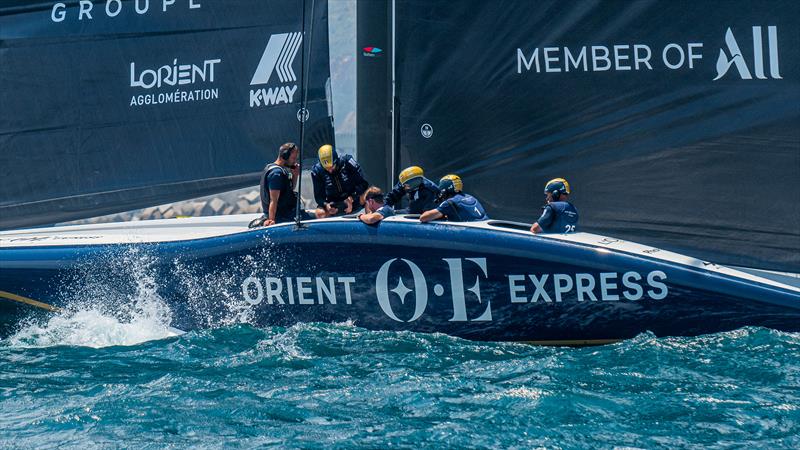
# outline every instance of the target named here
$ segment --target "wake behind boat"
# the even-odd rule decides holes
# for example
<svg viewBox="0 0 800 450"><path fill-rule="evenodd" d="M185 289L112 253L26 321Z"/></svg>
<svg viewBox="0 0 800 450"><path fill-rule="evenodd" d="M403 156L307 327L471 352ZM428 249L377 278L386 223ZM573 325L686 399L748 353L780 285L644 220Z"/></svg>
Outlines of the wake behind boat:
<svg viewBox="0 0 800 450"><path fill-rule="evenodd" d="M800 331L800 287L663 250L590 233L531 235L526 224L498 221L423 224L411 216L390 217L377 226L367 226L352 217L306 221L300 229L289 223L250 231L246 225L255 215L241 215L33 229L0 233L0 290L17 297L0 300L5 333L24 316L42 308L18 301L23 297L69 311L72 302L86 300L75 296L77 283L89 281L80 274L99 273L119 290L126 283L136 284L127 268L144 259L157 292L172 312L172 326L184 330L219 326L234 310L241 319L258 326L289 325L298 322L351 322L372 330L407 330L444 333L476 340L569 344L607 343L650 331L659 336L689 336L730 330L745 326L763 326L785 331Z"/></svg>

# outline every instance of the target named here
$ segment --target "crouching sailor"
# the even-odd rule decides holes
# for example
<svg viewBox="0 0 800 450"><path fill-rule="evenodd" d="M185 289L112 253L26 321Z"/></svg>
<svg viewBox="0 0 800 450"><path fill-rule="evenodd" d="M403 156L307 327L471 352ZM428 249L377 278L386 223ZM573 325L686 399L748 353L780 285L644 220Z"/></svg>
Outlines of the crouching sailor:
<svg viewBox="0 0 800 450"><path fill-rule="evenodd" d="M322 145L318 151L319 162L314 165L311 172L314 190L314 197L318 207L315 212L318 219L339 215L348 214L360 208L360 200L369 185L360 166L352 156L348 155L339 156L336 150L330 145Z"/></svg>
<svg viewBox="0 0 800 450"><path fill-rule="evenodd" d="M423 169L417 166L412 166L403 170L399 175L399 181L394 187L385 197L386 204L394 208L398 208L403 197L407 196L409 200L409 205L407 209L402 211L398 210L398 213L420 214L437 206L436 200L439 194L439 190L436 184L424 177Z"/></svg>
<svg viewBox="0 0 800 450"><path fill-rule="evenodd" d="M274 162L267 165L262 174L260 184L260 196L264 216L251 222L250 227L259 226L267 226L284 222L294 221L297 199L294 189L299 178L299 165L297 161L299 154L299 148L293 143L285 143L279 148L278 157ZM314 218L304 210L300 209L301 221Z"/></svg>
<svg viewBox="0 0 800 450"><path fill-rule="evenodd" d="M544 190L547 203L540 218L532 225L531 230L534 234L543 233L569 233L577 231L577 227L579 218L578 211L568 200L570 193L571 193L569 184L564 178L558 178L548 181Z"/></svg>
<svg viewBox="0 0 800 450"><path fill-rule="evenodd" d="M448 221L463 222L479 221L489 219L484 209L478 200L471 195L462 193L463 183L459 176L450 174L445 176L440 180L439 185L440 194L438 200L441 202L438 207L424 212L420 218L420 222L427 222L445 217Z"/></svg>
<svg viewBox="0 0 800 450"><path fill-rule="evenodd" d="M358 215L359 220L368 225L375 224L381 221L386 217L390 217L394 215L394 209L390 206L384 204L384 196L380 188L372 186L365 192L364 199L365 209L364 207L364 212Z"/></svg>

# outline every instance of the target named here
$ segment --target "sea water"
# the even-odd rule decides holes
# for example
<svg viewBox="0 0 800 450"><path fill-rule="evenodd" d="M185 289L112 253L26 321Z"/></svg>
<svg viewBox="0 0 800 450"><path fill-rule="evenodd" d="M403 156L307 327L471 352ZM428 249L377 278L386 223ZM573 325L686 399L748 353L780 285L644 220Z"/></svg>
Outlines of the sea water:
<svg viewBox="0 0 800 450"><path fill-rule="evenodd" d="M692 338L656 338L648 333L614 345L584 348L535 347L524 344L473 342L438 334L369 331L350 324L300 324L290 327L256 328L243 324L177 335L162 319L163 315L145 311L126 323L89 309L25 328L0 343L0 448L257 448L270 447L307 448L393 447L412 448L611 448L740 447L800 448L800 335L755 328Z"/></svg>
<svg viewBox="0 0 800 450"><path fill-rule="evenodd" d="M691 338L659 338L647 333L616 344L587 348L539 347L515 343L473 342L445 335L364 330L353 323L308 323L287 327L258 328L248 325L248 314L234 301L208 330L185 333L170 327L171 311L159 296L151 258L137 250L113 259L101 270L90 268L67 284L76 306L37 322L24 323L16 333L0 342L0 448L136 448L387 448L688 448L800 448L800 335L755 327ZM172 274L194 280L198 275L185 268ZM203 275L196 284L214 286L218 281Z"/></svg>

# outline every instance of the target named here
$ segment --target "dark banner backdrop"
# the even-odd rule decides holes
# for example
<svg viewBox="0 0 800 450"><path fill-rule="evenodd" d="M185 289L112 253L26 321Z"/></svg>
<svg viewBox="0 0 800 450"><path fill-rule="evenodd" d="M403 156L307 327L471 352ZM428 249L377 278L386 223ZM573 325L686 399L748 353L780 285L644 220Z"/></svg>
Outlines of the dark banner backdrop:
<svg viewBox="0 0 800 450"><path fill-rule="evenodd" d="M481 199L492 217L532 222L540 214L545 181L557 177L567 177L573 188L572 200L580 210L583 229L686 253L718 263L800 272L800 1L571 1L397 0L397 81L402 165L420 164L432 180L451 172L462 176L467 190Z"/></svg>
<svg viewBox="0 0 800 450"><path fill-rule="evenodd" d="M309 70L305 152L334 140L327 93L329 74L327 9L326 0L178 0L174 2L112 1L85 2L3 2L0 11L0 229L45 224L139 208L256 184L264 164L274 159L280 143L300 140L300 110L306 65Z"/></svg>

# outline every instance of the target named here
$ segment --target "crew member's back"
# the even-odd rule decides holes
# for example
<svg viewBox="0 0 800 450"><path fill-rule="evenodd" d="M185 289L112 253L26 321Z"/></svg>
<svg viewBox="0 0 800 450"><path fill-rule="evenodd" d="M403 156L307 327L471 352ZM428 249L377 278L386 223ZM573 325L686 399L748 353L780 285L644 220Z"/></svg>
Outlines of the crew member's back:
<svg viewBox="0 0 800 450"><path fill-rule="evenodd" d="M556 178L547 183L544 191L547 203L544 207L541 215L531 227L531 232L536 233L569 233L578 231L578 227L579 215L577 209L568 200L571 190L568 182L562 178Z"/></svg>
<svg viewBox="0 0 800 450"><path fill-rule="evenodd" d="M457 175L450 174L442 178L438 186L440 193L438 198L439 204L436 208L426 211L421 215L420 220L423 222L445 218L449 221L460 222L465 222L487 220L488 216L479 201L471 195L462 192L463 184L461 178Z"/></svg>

